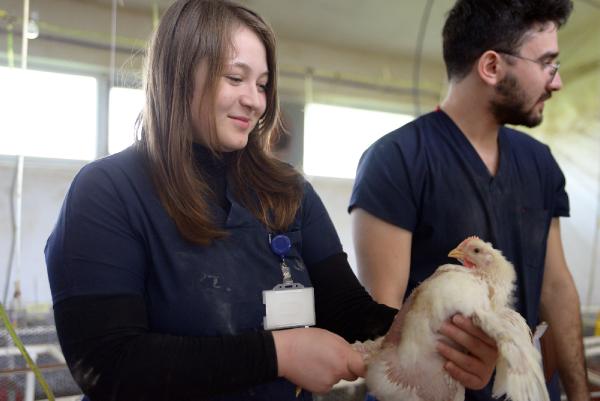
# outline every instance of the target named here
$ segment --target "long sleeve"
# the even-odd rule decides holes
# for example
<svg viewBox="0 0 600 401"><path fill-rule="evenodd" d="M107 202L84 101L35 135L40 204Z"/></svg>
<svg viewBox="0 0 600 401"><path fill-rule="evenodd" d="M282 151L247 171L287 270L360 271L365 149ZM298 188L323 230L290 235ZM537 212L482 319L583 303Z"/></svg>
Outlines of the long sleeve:
<svg viewBox="0 0 600 401"><path fill-rule="evenodd" d="M375 302L359 282L350 267L345 252L331 256L320 262L308 266L309 273L315 289L315 304L317 319L317 326L331 331L342 336L349 342L362 341L384 335L391 325L397 310Z"/></svg>
<svg viewBox="0 0 600 401"><path fill-rule="evenodd" d="M147 400L196 400L212 395L230 392L275 379L277 375L277 361L272 334L263 331L233 336L205 337L176 336L150 332L143 298L136 295L118 295L114 296L81 296L69 298L54 305L55 318L60 341L68 365L76 381L86 395L94 401L112 400L116 401Z"/></svg>

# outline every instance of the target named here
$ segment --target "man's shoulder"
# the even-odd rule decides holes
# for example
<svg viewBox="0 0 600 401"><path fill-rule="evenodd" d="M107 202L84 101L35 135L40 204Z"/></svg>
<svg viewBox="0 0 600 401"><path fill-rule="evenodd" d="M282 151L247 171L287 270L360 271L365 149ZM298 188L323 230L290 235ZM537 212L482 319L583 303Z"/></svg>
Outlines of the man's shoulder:
<svg viewBox="0 0 600 401"><path fill-rule="evenodd" d="M420 116L407 123L384 136L382 139L386 137L390 138L390 140L410 137L420 135L427 131L430 126L439 124L441 122L440 113L436 111L433 111Z"/></svg>
<svg viewBox="0 0 600 401"><path fill-rule="evenodd" d="M511 142L513 142L521 144L535 148L540 148L548 146L542 142L529 134L514 128L505 126L503 129L505 133Z"/></svg>
<svg viewBox="0 0 600 401"><path fill-rule="evenodd" d="M399 150L403 149L406 150L411 149L418 143L422 144L421 137L432 131L430 128L439 122L439 117L437 112L432 112L424 115L420 116L383 136L373 143L373 144L370 148L373 152L376 148L378 152L385 151L390 151L393 149Z"/></svg>
<svg viewBox="0 0 600 401"><path fill-rule="evenodd" d="M509 143L514 150L520 153L535 154L541 156L546 156L550 154L549 146L529 134L510 127L503 127L503 131Z"/></svg>

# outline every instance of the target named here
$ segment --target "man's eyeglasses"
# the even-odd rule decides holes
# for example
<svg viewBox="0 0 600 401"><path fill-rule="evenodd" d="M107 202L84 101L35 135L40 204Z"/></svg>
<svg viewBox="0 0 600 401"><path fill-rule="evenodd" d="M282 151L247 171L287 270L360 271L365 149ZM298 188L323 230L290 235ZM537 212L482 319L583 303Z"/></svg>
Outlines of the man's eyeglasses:
<svg viewBox="0 0 600 401"><path fill-rule="evenodd" d="M523 60L535 63L541 66L545 70L549 71L550 75L549 82L552 82L558 71L560 66L560 62L552 63L534 59L527 58L513 53L502 51L495 51L498 53L514 57Z"/></svg>

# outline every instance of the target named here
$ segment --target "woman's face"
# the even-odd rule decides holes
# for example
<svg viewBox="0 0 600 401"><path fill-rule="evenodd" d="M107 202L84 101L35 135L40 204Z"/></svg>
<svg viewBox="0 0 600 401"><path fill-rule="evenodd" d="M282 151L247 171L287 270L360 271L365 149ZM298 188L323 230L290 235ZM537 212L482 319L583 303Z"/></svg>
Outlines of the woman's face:
<svg viewBox="0 0 600 401"><path fill-rule="evenodd" d="M213 110L216 124L217 146L217 151L228 152L235 151L245 147L248 141L249 134L254 128L265 111L266 107L266 87L268 80L268 70L265 47L256 34L243 25L235 30L232 37L232 53L225 63L223 76L218 78L217 88ZM208 119L201 111L201 101L206 71L203 62L196 70L194 92L191 105L192 111L192 120L194 131L194 140L203 144L208 144Z"/></svg>

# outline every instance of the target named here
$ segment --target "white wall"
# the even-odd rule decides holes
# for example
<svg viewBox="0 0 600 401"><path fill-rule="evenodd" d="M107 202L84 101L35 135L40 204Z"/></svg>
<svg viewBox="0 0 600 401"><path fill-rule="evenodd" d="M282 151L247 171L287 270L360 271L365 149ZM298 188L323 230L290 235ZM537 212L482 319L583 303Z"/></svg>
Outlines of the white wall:
<svg viewBox="0 0 600 401"><path fill-rule="evenodd" d="M356 262L356 258L352 238L351 223L349 214L347 213L347 209L354 180L319 177L307 177L315 189L320 196L336 228L345 252L348 254L348 260L356 275L358 276Z"/></svg>
<svg viewBox="0 0 600 401"><path fill-rule="evenodd" d="M25 304L36 303L49 303L51 299L46 270L43 250L47 238L53 227L64 198L73 177L83 163L66 161L60 163L50 160L25 158L23 179L21 264L20 269L13 268L13 273L10 282L9 300L12 296L14 282L17 278L21 282L22 300ZM0 161L0 280L1 288L0 298L3 294L12 236L12 217L11 213L12 191L12 185L16 168L16 158L2 157Z"/></svg>

